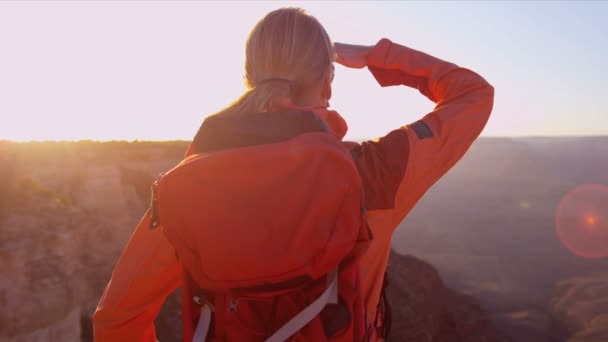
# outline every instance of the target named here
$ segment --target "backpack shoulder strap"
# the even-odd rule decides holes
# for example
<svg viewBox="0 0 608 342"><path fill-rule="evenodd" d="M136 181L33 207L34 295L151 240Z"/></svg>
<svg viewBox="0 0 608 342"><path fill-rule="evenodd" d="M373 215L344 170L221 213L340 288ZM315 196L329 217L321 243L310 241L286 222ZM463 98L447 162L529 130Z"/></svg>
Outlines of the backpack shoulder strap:
<svg viewBox="0 0 608 342"><path fill-rule="evenodd" d="M388 296L387 289L389 285L389 279L388 266L385 271L384 276L381 293L380 299L377 305L377 308L375 320L375 326L377 331L377 335L386 341L389 339L390 333L392 326L392 310Z"/></svg>

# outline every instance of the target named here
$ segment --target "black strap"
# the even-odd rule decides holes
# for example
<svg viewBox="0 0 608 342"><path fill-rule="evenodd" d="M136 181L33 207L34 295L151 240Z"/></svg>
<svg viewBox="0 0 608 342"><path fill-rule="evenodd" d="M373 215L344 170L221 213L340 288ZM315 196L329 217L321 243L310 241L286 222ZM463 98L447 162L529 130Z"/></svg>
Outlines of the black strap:
<svg viewBox="0 0 608 342"><path fill-rule="evenodd" d="M419 120L408 126L413 129L420 140L433 137L433 133L429 126L423 121Z"/></svg>
<svg viewBox="0 0 608 342"><path fill-rule="evenodd" d="M392 326L392 309L388 298L387 289L389 285L389 277L388 268L385 270L382 288L380 298L377 309L375 320L375 324L378 336L382 338L385 342L389 340L390 331ZM380 316L381 318L381 324L379 324Z"/></svg>

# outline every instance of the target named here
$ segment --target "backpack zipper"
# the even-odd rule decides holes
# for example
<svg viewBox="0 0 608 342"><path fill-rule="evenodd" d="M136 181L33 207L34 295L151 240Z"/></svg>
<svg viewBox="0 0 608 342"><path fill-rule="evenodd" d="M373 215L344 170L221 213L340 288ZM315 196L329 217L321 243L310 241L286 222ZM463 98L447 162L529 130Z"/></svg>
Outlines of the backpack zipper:
<svg viewBox="0 0 608 342"><path fill-rule="evenodd" d="M159 181L163 174L162 174L151 184L151 189L150 214L150 219L149 228L154 229L158 227L160 222L159 221L157 203L158 205L158 198L157 189Z"/></svg>

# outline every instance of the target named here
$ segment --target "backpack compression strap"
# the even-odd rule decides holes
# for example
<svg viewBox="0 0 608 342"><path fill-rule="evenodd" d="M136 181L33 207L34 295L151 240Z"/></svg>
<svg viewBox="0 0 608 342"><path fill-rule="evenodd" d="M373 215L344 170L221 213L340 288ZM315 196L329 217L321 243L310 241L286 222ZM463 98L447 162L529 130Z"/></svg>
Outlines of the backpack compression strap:
<svg viewBox="0 0 608 342"><path fill-rule="evenodd" d="M323 309L328 304L338 304L338 269L336 268L327 275L327 286L325 291L312 303L300 312L265 341L267 342L283 342L300 330L315 318ZM206 304L201 307L201 312L193 338L193 342L204 342L206 338L211 318L211 308Z"/></svg>
<svg viewBox="0 0 608 342"><path fill-rule="evenodd" d="M336 268L328 274L327 279L328 284L326 290L312 303L289 321L270 337L265 342L282 342L286 340L314 319L323 309L328 304L338 304L338 269Z"/></svg>
<svg viewBox="0 0 608 342"><path fill-rule="evenodd" d="M212 314L212 308L206 303L201 307L201 311L199 319L197 323L196 329L193 336L193 342L205 342L206 338L209 328Z"/></svg>

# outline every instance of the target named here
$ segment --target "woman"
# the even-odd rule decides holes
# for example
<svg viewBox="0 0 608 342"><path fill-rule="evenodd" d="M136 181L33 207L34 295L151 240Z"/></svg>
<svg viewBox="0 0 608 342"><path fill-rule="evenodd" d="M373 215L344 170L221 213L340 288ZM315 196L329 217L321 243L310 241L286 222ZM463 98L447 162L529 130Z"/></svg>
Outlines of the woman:
<svg viewBox="0 0 608 342"><path fill-rule="evenodd" d="M345 142L360 178L363 205L367 210L366 222L374 238L356 262L358 284L368 316L373 318L381 338L383 334L381 327L385 308L380 304L392 233L425 192L461 158L483 129L492 109L494 89L483 78L471 71L385 39L380 40L374 47L333 43L315 18L298 9L279 9L268 14L254 28L247 41L245 72L247 92L227 108L206 119L189 147L188 155L200 155L221 151L242 151L253 146L274 146L309 132L326 131L341 141L347 130L346 122L337 112L328 110L334 61L351 68L368 68L381 86L403 85L415 88L437 105L433 111L414 123L398 128L379 139L358 144ZM155 341L153 321L166 296L183 284L184 269L176 257L176 234L147 226L164 225L162 213L158 224L153 210L140 223L120 259L93 318L96 341ZM355 331L350 334L353 340L372 339L367 331ZM289 205L314 210L308 201ZM299 332L292 336L301 340L314 335ZM184 325L186 329L195 327L190 323ZM255 177L247 182L259 183ZM220 244L219 250L228 248Z"/></svg>

